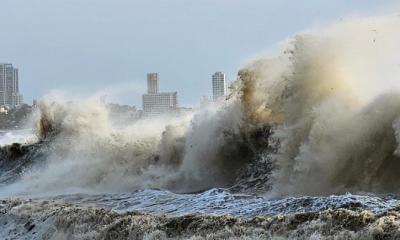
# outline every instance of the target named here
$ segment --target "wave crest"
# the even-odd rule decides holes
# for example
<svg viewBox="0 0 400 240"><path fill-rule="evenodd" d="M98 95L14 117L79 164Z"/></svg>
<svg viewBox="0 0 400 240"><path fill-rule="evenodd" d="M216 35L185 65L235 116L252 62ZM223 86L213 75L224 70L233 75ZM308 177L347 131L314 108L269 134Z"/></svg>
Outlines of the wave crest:
<svg viewBox="0 0 400 240"><path fill-rule="evenodd" d="M395 182L400 179L396 173L400 168L399 158L400 120L400 94L392 89L397 87L400 74L398 50L400 19L392 17L374 17L347 21L316 31L300 34L291 41L280 56L254 61L240 71L227 100L178 118L145 119L126 126L117 128L112 125L106 107L99 102L91 100L75 103L68 103L46 99L40 104L37 130L41 139L51 139L45 167L33 168L6 191L56 191L62 187L71 191L125 191L140 188L164 188L180 192L192 192L214 187L228 187L238 191L263 192L268 191L271 196L304 194L317 195L351 191L398 192Z"/></svg>

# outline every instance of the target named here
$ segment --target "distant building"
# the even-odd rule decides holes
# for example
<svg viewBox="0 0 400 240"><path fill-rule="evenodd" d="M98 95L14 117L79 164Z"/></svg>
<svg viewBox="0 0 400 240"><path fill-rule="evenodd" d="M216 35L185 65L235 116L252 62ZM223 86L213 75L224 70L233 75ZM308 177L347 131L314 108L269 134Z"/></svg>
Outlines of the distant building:
<svg viewBox="0 0 400 240"><path fill-rule="evenodd" d="M213 96L213 100L216 101L225 97L226 93L226 77L224 73L220 72L215 72L212 76L212 82Z"/></svg>
<svg viewBox="0 0 400 240"><path fill-rule="evenodd" d="M148 73L147 76L148 94L152 94L159 93L159 77L158 73Z"/></svg>
<svg viewBox="0 0 400 240"><path fill-rule="evenodd" d="M110 121L115 125L120 125L120 126L128 124L140 119L140 113L136 108L135 106L123 105L116 104L112 103L107 103L106 106L108 110Z"/></svg>
<svg viewBox="0 0 400 240"><path fill-rule="evenodd" d="M143 112L145 116L152 116L165 114L172 113L176 113L177 107L177 92L165 92L167 93L163 93L147 94L143 95Z"/></svg>
<svg viewBox="0 0 400 240"><path fill-rule="evenodd" d="M205 96L203 96L200 102L200 107L206 107L210 105L213 101L212 102L212 98Z"/></svg>
<svg viewBox="0 0 400 240"><path fill-rule="evenodd" d="M23 98L21 94L19 92L19 78L18 69L13 67L12 64L0 64L0 106L5 106L13 108L18 106L22 104L23 102Z"/></svg>
<svg viewBox="0 0 400 240"><path fill-rule="evenodd" d="M144 116L154 116L166 114L173 114L177 113L178 107L177 92L159 92L159 78L157 73L149 73L147 76L148 90L148 94L144 94L142 99L143 103L143 112Z"/></svg>
<svg viewBox="0 0 400 240"><path fill-rule="evenodd" d="M23 105L24 101L23 95L21 94L17 94L19 95L15 95L18 97L16 101L17 105L16 103L16 106L20 106Z"/></svg>

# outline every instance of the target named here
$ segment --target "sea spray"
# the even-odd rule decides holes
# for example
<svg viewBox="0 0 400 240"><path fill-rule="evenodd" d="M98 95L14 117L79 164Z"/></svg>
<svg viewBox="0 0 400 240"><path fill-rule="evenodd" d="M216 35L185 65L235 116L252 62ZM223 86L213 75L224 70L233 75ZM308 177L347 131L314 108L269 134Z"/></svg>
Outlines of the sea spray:
<svg viewBox="0 0 400 240"><path fill-rule="evenodd" d="M15 194L93 192L123 192L149 188L167 189L176 192L196 192L215 187L229 187L233 191L265 193L271 197L291 195L327 195L336 193L369 191L381 193L398 192L397 185L399 165L399 134L400 94L396 91L400 70L398 66L400 58L396 51L400 36L400 18L388 16L348 20L320 30L312 30L294 37L280 56L256 60L240 70L229 97L224 101L183 116L143 119L123 127L114 127L104 104L92 99L76 102L68 102L50 98L43 99L38 110L37 127L40 140L46 142L46 158L41 165L21 174L14 183L2 189L2 193Z"/></svg>

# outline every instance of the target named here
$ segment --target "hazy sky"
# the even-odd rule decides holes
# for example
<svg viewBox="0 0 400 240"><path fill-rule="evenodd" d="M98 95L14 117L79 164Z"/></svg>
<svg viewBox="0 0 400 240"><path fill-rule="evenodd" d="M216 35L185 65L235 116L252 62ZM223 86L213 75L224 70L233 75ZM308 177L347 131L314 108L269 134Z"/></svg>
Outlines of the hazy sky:
<svg viewBox="0 0 400 240"><path fill-rule="evenodd" d="M248 60L272 49L281 41L305 29L330 23L349 16L371 14L392 9L399 5L399 1L367 0L188 0L0 0L0 62L14 63L20 70L20 83L26 102L30 103L33 98L39 98L51 90L56 89L65 91L72 96L90 96L98 92L105 91L113 101L141 107L141 94L146 88L146 72L159 72L161 81L161 90L178 92L180 106L196 105L204 95L211 95L211 74L216 71L224 71L230 80L234 79L238 69Z"/></svg>

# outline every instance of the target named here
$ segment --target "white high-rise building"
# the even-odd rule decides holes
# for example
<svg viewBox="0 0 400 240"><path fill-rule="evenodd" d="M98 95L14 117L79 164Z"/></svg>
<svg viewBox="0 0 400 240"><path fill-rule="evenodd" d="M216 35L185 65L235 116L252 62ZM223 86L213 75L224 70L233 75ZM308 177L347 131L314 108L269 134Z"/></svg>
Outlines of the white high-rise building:
<svg viewBox="0 0 400 240"><path fill-rule="evenodd" d="M224 73L220 72L215 72L212 76L212 80L213 96L213 100L216 101L221 99L226 96L226 76Z"/></svg>
<svg viewBox="0 0 400 240"><path fill-rule="evenodd" d="M5 106L13 108L22 104L22 96L19 92L19 80L18 69L13 67L12 64L0 64L0 106Z"/></svg>
<svg viewBox="0 0 400 240"><path fill-rule="evenodd" d="M178 107L177 92L159 92L159 78L157 73L148 73L147 76L148 90L148 94L144 94L142 98L143 104L143 112L145 116L155 116L165 114L172 114L177 113Z"/></svg>

